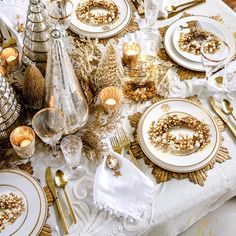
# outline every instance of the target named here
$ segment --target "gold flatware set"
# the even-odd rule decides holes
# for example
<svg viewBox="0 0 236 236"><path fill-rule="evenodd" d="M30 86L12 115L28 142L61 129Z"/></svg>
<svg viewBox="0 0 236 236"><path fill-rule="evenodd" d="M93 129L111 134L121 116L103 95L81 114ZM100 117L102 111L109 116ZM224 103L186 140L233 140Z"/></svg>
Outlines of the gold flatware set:
<svg viewBox="0 0 236 236"><path fill-rule="evenodd" d="M140 169L139 165L130 148L131 147L131 143L130 139L126 133L125 133L123 129L121 129L117 131L118 135L111 138L110 140L112 147L114 151L120 154L122 152L122 148L123 149L127 150L130 156L133 163L136 167Z"/></svg>
<svg viewBox="0 0 236 236"><path fill-rule="evenodd" d="M232 125L228 119L229 118L225 115L232 115L235 119L235 115L233 115L233 109L232 105L229 101L224 99L222 102L222 110L220 106L220 105L216 100L214 97L210 96L209 98L209 102L214 111L215 111L224 122L227 126L231 132L234 136L236 139L236 130L235 126Z"/></svg>
<svg viewBox="0 0 236 236"><path fill-rule="evenodd" d="M55 180L53 177L50 166L49 168L48 166L45 173L46 181L47 183L55 200L55 201L59 216L62 226L64 233L65 234L69 234L69 229L68 225L66 221L65 215L62 208L61 202L59 198L59 195L57 191L56 185L60 188L62 188L64 192L67 203L69 205L69 209L73 220L73 223L76 224L77 222L76 216L74 211L70 200L65 189L66 183L67 185L67 180L64 174L61 170L58 170L56 173Z"/></svg>
<svg viewBox="0 0 236 236"><path fill-rule="evenodd" d="M165 20L171 18L180 13L191 8L201 4L207 1L205 0L196 0L192 1L182 4L175 6L167 6L165 9L167 10L168 14L167 16L163 16L158 18L158 20ZM182 9L179 9L180 8Z"/></svg>

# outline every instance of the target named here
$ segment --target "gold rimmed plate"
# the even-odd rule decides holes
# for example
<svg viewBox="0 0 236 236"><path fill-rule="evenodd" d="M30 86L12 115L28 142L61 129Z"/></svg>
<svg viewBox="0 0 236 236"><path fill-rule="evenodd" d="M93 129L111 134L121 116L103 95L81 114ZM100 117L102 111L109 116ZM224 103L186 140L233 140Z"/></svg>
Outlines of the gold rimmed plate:
<svg viewBox="0 0 236 236"><path fill-rule="evenodd" d="M114 4L116 4L119 10L120 14L119 13L119 18L113 22L109 24L93 25L82 22L77 18L76 13L75 11L79 3L80 3L85 0L72 0L73 3L75 7L75 9L72 16L71 23L69 27L71 30L77 34L86 36L92 38L106 38L111 37L119 33L126 28L129 24L132 18L132 13L131 4L130 4L129 0L113 0Z"/></svg>
<svg viewBox="0 0 236 236"><path fill-rule="evenodd" d="M153 162L164 169L175 172L181 173L192 172L202 168L210 162L216 155L219 149L220 145L220 134L219 129L213 117L209 112L199 105L188 100L182 99L167 99L162 101L155 104L148 109L146 111L141 118L138 125L138 137L139 143L143 151L148 158ZM183 113L188 114L202 121L208 125L210 129L210 143L202 150L197 150L192 153L186 153L186 155L176 155L175 153L167 152L160 148L155 147L151 142L149 138L148 131L152 122L158 120L162 117L171 113Z"/></svg>
<svg viewBox="0 0 236 236"><path fill-rule="evenodd" d="M164 38L164 46L167 53L173 61L174 61L181 66L188 69L195 71L205 71L201 62L202 61L198 61L190 60L192 59L188 56L183 56L178 49L178 47L174 45L173 41L174 40L174 35L179 27L193 21L200 22L208 28L209 28L212 33L214 33L227 43L230 49L230 54L226 60L226 64L228 62L234 57L236 48L235 41L233 34L221 23L209 17L203 16L190 16L188 17L180 18L169 26ZM211 28L208 26L211 25Z"/></svg>
<svg viewBox="0 0 236 236"><path fill-rule="evenodd" d="M41 232L42 228L46 221L47 215L47 202L45 194L43 189L40 185L37 180L27 173L20 170L16 170L4 169L0 171L0 195L4 194L8 194L12 192L23 198L25 209L21 216L12 224L7 224L5 228L0 235L12 235L16 236L29 235L37 235Z"/></svg>

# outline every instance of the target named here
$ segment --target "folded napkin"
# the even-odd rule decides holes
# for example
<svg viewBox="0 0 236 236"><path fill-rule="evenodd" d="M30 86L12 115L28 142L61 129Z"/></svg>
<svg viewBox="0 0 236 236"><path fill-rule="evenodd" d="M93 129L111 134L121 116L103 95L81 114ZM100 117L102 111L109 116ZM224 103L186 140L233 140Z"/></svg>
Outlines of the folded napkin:
<svg viewBox="0 0 236 236"><path fill-rule="evenodd" d="M107 211L111 214L114 214L118 216L122 216L125 218L129 218L135 220L139 220L144 212L147 208L147 204L149 204L153 199L156 187L156 185L149 179L137 168L132 163L122 156L110 150L110 155L117 159L120 167L121 176L114 176L112 170L106 165L107 155L104 159L103 162L97 169L95 176L93 192L94 204L100 209Z"/></svg>

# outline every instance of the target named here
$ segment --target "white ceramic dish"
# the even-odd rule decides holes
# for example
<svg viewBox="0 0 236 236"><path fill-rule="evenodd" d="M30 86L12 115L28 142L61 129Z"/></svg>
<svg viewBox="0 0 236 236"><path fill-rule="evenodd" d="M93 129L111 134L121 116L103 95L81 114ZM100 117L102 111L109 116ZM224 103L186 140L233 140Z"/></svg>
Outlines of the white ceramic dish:
<svg viewBox="0 0 236 236"><path fill-rule="evenodd" d="M171 58L178 64L188 69L196 71L204 71L204 69L201 62L194 61L187 58L180 54L176 49L173 42L174 35L175 31L179 28L179 26L186 24L186 22L193 21L198 21L206 25L211 25L211 29L217 30L216 34L220 33L222 39L226 41L226 42L229 46L230 50L230 54L226 61L226 63L230 61L233 57L235 54L236 47L235 46L235 41L234 37L230 31L222 24L208 17L202 16L191 16L189 17L182 18L174 22L168 29L165 35L164 42L164 46L166 51Z"/></svg>
<svg viewBox="0 0 236 236"><path fill-rule="evenodd" d="M0 235L12 235L16 236L31 235L37 235L41 232L42 228L46 221L47 217L47 203L43 188L40 185L34 178L25 172L20 170L2 169L4 170L0 170L0 194L7 194L13 192L20 196L22 196L26 206L26 209L22 215L12 224L8 224L5 228Z"/></svg>
<svg viewBox="0 0 236 236"><path fill-rule="evenodd" d="M71 23L69 27L71 30L80 35L89 36L87 37L94 38L107 38L115 35L121 32L130 23L132 16L132 12L130 2L127 0L113 0L114 3L118 6L120 13L119 19L118 19L114 22L111 24L105 25L101 25L97 26L84 23L78 20L75 11L74 12L72 16ZM76 10L77 5L84 0L72 0Z"/></svg>
<svg viewBox="0 0 236 236"><path fill-rule="evenodd" d="M219 148L220 144L220 135L218 127L214 119L205 109L198 105L194 103L184 99L167 99L155 104L148 109L143 115L139 122L138 127L138 137L139 143L142 149L149 159L159 166L170 171L183 173L187 172L191 172L202 168L215 156ZM178 156L173 154L169 152L165 152L161 149L157 149L154 145L152 145L149 139L148 131L152 122L152 121L156 121L163 116L167 114L173 112L178 112L190 114L196 118L203 121L209 125L211 137L210 138L210 143L202 150L198 150L197 152L184 156ZM169 110L167 111L162 108L168 106Z"/></svg>
<svg viewBox="0 0 236 236"><path fill-rule="evenodd" d="M195 55L191 53L186 52L180 49L178 42L180 38L180 34L189 32L189 28L187 29L182 29L179 25L175 31L173 35L173 43L175 48L178 52L180 54L187 59L193 61L201 63L201 56L199 55ZM217 27L217 25L207 22L202 21L198 21L197 23L197 27L198 27L202 30L212 33L221 39L224 39L225 35L224 36L224 32L222 32L220 28Z"/></svg>

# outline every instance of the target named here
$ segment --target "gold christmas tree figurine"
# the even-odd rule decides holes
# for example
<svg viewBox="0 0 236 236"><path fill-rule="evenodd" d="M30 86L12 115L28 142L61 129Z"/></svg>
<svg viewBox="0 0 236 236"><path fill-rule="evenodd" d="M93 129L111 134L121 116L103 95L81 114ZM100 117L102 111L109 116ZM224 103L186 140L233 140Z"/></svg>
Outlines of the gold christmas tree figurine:
<svg viewBox="0 0 236 236"><path fill-rule="evenodd" d="M104 88L110 86L117 86L120 84L121 80L124 76L123 69L120 58L117 55L116 49L112 43L113 42L109 42L106 49L101 61L98 66L96 73L95 72L94 84L98 91L100 91Z"/></svg>

